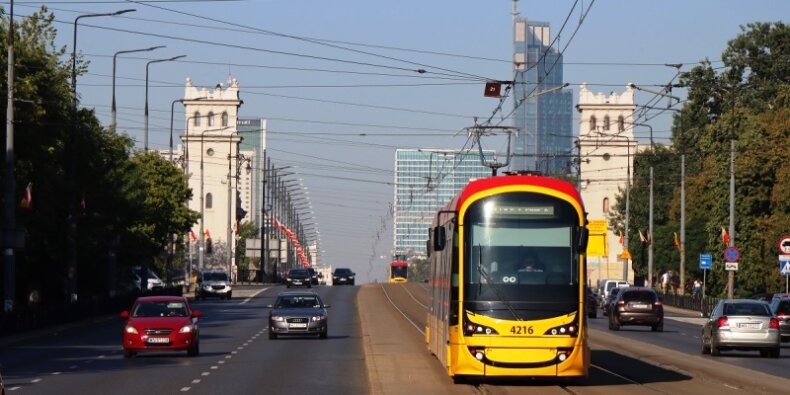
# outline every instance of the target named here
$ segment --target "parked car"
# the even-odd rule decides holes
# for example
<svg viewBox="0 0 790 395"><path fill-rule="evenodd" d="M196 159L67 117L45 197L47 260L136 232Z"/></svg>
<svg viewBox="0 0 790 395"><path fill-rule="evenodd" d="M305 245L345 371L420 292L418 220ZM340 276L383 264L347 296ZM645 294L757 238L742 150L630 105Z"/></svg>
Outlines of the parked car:
<svg viewBox="0 0 790 395"><path fill-rule="evenodd" d="M143 351L187 351L188 356L195 356L199 354L199 332L198 319L203 314L198 310L192 310L186 298L179 296L151 296L137 298L130 310L121 312L120 316L126 320L122 338L124 357L130 358Z"/></svg>
<svg viewBox="0 0 790 395"><path fill-rule="evenodd" d="M355 283L355 273L348 268L336 268L333 272L332 276L333 278L333 285L339 285L343 284L354 285Z"/></svg>
<svg viewBox="0 0 790 395"><path fill-rule="evenodd" d="M604 317L605 316L609 316L609 311L610 313L612 303L614 302L619 292L622 288L615 288L611 290L610 290L607 297L603 302L602 307Z"/></svg>
<svg viewBox="0 0 790 395"><path fill-rule="evenodd" d="M306 269L309 272L311 285L319 285L319 278L318 273L314 268L310 267Z"/></svg>
<svg viewBox="0 0 790 395"><path fill-rule="evenodd" d="M591 288L586 287L586 311L588 318L597 318L598 303L598 299L597 295L593 292Z"/></svg>
<svg viewBox="0 0 790 395"><path fill-rule="evenodd" d="M267 305L271 309L269 313L269 339L275 339L281 335L317 335L323 339L327 338L328 331L327 308L331 307L323 303L319 295L314 292L304 291L300 292L288 291L279 294L273 305Z"/></svg>
<svg viewBox="0 0 790 395"><path fill-rule="evenodd" d="M195 292L195 298L199 300L209 297L217 297L230 300L232 297L232 288L231 283L226 272L221 270L206 270L197 272L197 286Z"/></svg>
<svg viewBox="0 0 790 395"><path fill-rule="evenodd" d="M762 357L778 358L780 354L779 320L773 315L768 304L762 301L746 299L730 299L719 301L712 313L710 318L703 327L701 333L701 351L703 355L709 353L714 356L718 356L722 350L759 350Z"/></svg>
<svg viewBox="0 0 790 395"><path fill-rule="evenodd" d="M148 267L147 274L147 290L149 291L161 289L164 287L164 282ZM137 290L141 290L141 278L142 270L141 266L136 266L132 268L132 272L134 284Z"/></svg>
<svg viewBox="0 0 790 395"><path fill-rule="evenodd" d="M664 316L663 305L657 293L652 288L638 287L626 287L622 288L615 288L620 290L609 307L609 330L619 330L621 326L629 325L646 326L650 326L652 331L663 332L664 322Z"/></svg>
<svg viewBox="0 0 790 395"><path fill-rule="evenodd" d="M291 288L293 286L304 286L310 288L312 287L312 284L308 270L303 268L294 268L290 269L286 277L286 284L287 288Z"/></svg>
<svg viewBox="0 0 790 395"><path fill-rule="evenodd" d="M776 317L779 322L780 342L786 342L790 341L790 297L784 297L776 300L770 305L772 314Z"/></svg>

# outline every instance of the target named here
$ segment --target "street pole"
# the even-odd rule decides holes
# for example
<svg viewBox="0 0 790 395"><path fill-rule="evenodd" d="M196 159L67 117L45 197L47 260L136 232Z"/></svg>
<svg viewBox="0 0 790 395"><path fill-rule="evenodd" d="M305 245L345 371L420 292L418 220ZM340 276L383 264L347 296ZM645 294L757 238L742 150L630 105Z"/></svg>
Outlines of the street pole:
<svg viewBox="0 0 790 395"><path fill-rule="evenodd" d="M649 171L649 229L648 256L648 281L649 287L653 287L653 219L653 167L651 164Z"/></svg>
<svg viewBox="0 0 790 395"><path fill-rule="evenodd" d="M116 59L119 54L133 53L138 52L143 52L152 51L156 49L165 48L165 46L156 46L153 47L142 49L125 50L116 52L113 56L112 75L112 95L111 112L111 116L110 129L114 132L117 126L116 119L116 113L117 115L116 106Z"/></svg>
<svg viewBox="0 0 790 395"><path fill-rule="evenodd" d="M13 312L16 288L15 263L15 247L11 242L11 235L15 233L16 223L15 192L14 143L14 70L14 63L15 57L14 42L15 34L13 10L14 2L10 0L7 59L7 92L6 139L4 205L5 228L3 232L4 278L4 312Z"/></svg>
<svg viewBox="0 0 790 395"><path fill-rule="evenodd" d="M734 218L735 196L735 180L734 178L735 170L734 166L735 162L735 140L731 138L730 143L730 190L729 213L729 227L730 241L729 246L731 247L735 245L735 227ZM730 270L728 273L728 299L732 299L734 294L733 288L734 286L734 271Z"/></svg>
<svg viewBox="0 0 790 395"><path fill-rule="evenodd" d="M68 298L70 302L76 302L78 293L78 274L77 253L78 225L77 218L79 214L78 190L79 180L77 161L78 155L78 129L77 124L78 118L77 78L76 65L78 21L83 18L113 16L136 11L135 9L125 9L111 13L96 13L79 15L73 21L72 64L71 76L72 114L71 124L72 130L68 139L66 151L67 157L67 233L66 260L67 268L66 279ZM144 283L141 282L141 290Z"/></svg>
<svg viewBox="0 0 790 395"><path fill-rule="evenodd" d="M185 57L186 55L177 56L165 59L158 59L150 61L146 63L145 82L145 94L144 117L144 152L148 152L148 129L149 109L148 105L149 69L150 64L155 63L163 62L172 61Z"/></svg>

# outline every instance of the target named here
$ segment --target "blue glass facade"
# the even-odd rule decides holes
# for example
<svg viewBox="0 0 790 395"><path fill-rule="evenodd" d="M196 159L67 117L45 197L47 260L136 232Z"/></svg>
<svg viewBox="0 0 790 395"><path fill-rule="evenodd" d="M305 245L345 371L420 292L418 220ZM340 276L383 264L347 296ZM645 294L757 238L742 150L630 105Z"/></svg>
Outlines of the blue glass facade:
<svg viewBox="0 0 790 395"><path fill-rule="evenodd" d="M263 183L264 155L266 132L266 121L261 119L245 119L239 118L237 121L237 134L242 137L239 149L242 151L254 151L253 163L251 163L253 174L251 178L252 188L252 199L248 196L241 196L246 201L251 201L251 209L249 213L249 217L256 227L260 229L261 211L261 202Z"/></svg>
<svg viewBox="0 0 790 395"><path fill-rule="evenodd" d="M519 17L515 22L514 31L514 73L515 77L514 96L514 127L518 128L519 132L515 139L510 169L517 171L537 171L549 175L563 175L569 172L573 147L572 125L573 107L572 92L559 88L564 84L562 56L548 45L551 43L549 24L544 22L529 22Z"/></svg>
<svg viewBox="0 0 790 395"><path fill-rule="evenodd" d="M396 149L395 172L394 244L394 255L406 255L425 256L429 228L436 212L473 179L491 176L491 168L482 165L478 151L466 152L430 149ZM494 160L495 151L483 151L487 161Z"/></svg>

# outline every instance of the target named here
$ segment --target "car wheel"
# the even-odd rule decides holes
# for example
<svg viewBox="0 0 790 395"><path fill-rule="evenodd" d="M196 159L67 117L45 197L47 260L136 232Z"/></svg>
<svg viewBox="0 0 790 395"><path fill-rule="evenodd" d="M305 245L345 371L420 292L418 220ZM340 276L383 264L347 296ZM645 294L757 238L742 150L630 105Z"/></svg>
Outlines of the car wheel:
<svg viewBox="0 0 790 395"><path fill-rule="evenodd" d="M312 288L312 284L309 284L308 282L307 288Z"/></svg>
<svg viewBox="0 0 790 395"><path fill-rule="evenodd" d="M135 356L137 352L130 350L125 349L124 348L123 353L124 358L131 358Z"/></svg>
<svg viewBox="0 0 790 395"><path fill-rule="evenodd" d="M328 337L328 333L327 329L325 329L320 333L319 337L322 339L326 339Z"/></svg>
<svg viewBox="0 0 790 395"><path fill-rule="evenodd" d="M775 347L777 348L772 349L769 356L772 358L779 358L780 356L781 348L779 347Z"/></svg>
<svg viewBox="0 0 790 395"><path fill-rule="evenodd" d="M652 331L655 332L663 332L663 323L655 325L654 324L651 328Z"/></svg>
<svg viewBox="0 0 790 395"><path fill-rule="evenodd" d="M704 338L702 338L701 341L701 354L705 355L706 354L710 354L711 350L710 347L706 346Z"/></svg>
<svg viewBox="0 0 790 395"><path fill-rule="evenodd" d="M721 354L719 347L715 345L715 344L711 338L710 352L712 356L720 356Z"/></svg>
<svg viewBox="0 0 790 395"><path fill-rule="evenodd" d="M771 356L772 352L771 350L767 349L760 349L759 352L761 357L764 358Z"/></svg>
<svg viewBox="0 0 790 395"><path fill-rule="evenodd" d="M269 339L276 339L277 337L277 335L270 327L268 335Z"/></svg>
<svg viewBox="0 0 790 395"><path fill-rule="evenodd" d="M191 357L194 357L199 355L199 341L197 341L193 344L194 345L187 350L187 355Z"/></svg>

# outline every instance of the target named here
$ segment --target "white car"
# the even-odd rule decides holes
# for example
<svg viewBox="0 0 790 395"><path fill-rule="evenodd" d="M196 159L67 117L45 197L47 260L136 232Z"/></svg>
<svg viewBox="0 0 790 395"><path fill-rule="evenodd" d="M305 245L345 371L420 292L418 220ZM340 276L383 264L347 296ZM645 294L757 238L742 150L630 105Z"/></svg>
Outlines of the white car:
<svg viewBox="0 0 790 395"><path fill-rule="evenodd" d="M164 282L149 268L147 272L147 290L149 291L157 289L162 289L164 286ZM140 266L136 266L131 269L134 277L134 283L137 290L141 290L141 275L142 271Z"/></svg>

